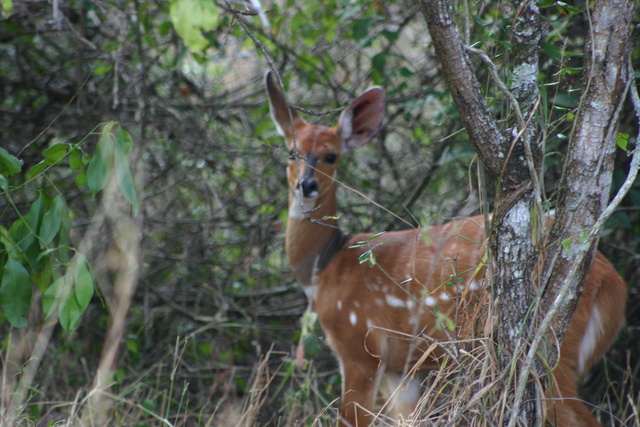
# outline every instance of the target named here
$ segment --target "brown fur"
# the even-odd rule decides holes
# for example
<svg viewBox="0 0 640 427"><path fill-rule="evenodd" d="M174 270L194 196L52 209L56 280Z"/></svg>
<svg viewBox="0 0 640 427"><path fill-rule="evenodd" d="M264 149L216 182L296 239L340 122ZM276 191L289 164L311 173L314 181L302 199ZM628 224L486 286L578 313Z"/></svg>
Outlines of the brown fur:
<svg viewBox="0 0 640 427"><path fill-rule="evenodd" d="M385 98L380 88L374 88L362 94L345 110L337 126L331 128L307 124L291 109L291 121L282 91L267 73L266 84L270 99L271 113L292 154L288 169L290 215L286 235L286 250L295 275L313 302L329 344L339 359L343 377L343 394L340 412L343 423L354 426L369 425L379 382L385 372L404 374L420 359L423 363L421 369L436 369L444 349L431 343L472 335L476 330L483 283L484 230L482 217L459 220L428 229L425 236L422 229L386 233L366 243L371 234L342 235L336 227L336 184L333 178L341 156L370 140L382 123ZM626 299L626 284L602 254L598 253L562 347L559 363L553 371L553 382L547 393L548 420L556 426L599 426L584 404L578 400L577 382L608 349L623 322ZM592 325L593 345L584 347L591 350L583 360L582 372L579 365L581 344L596 309L601 321ZM301 177L317 185L317 192L302 198ZM455 322L456 330L449 333L442 321L442 314ZM358 262L370 249L374 255L369 262ZM317 159L312 168L306 161L310 158Z"/></svg>

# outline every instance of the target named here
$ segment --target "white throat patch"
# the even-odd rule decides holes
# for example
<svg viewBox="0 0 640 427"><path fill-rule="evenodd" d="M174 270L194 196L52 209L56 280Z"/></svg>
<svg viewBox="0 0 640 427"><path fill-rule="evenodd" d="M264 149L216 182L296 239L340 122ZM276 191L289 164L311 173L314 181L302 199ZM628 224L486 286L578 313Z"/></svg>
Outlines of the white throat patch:
<svg viewBox="0 0 640 427"><path fill-rule="evenodd" d="M289 210L289 217L295 219L303 219L305 216L305 212L309 212L313 210L316 203L317 197L302 197L302 191L300 188L296 188L294 192L294 196L290 203Z"/></svg>

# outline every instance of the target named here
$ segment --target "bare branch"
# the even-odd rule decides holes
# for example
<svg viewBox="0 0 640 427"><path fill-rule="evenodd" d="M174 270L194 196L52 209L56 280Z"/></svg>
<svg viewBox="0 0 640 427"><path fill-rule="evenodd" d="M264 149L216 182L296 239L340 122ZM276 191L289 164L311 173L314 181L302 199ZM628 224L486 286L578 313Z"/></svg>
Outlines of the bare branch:
<svg viewBox="0 0 640 427"><path fill-rule="evenodd" d="M501 171L506 154L505 145L509 144L504 136L500 134L496 123L486 104L477 79L472 68L461 37L454 21L450 3L445 0L423 0L422 8L435 48L448 80L450 91L455 103L459 110L461 119L482 161L496 177Z"/></svg>

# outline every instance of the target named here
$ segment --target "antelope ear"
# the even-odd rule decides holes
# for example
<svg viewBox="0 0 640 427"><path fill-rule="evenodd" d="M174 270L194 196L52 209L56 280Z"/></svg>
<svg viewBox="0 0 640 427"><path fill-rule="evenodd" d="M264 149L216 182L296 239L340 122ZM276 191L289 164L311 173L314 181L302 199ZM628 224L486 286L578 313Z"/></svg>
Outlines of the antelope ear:
<svg viewBox="0 0 640 427"><path fill-rule="evenodd" d="M385 106L385 100L384 91L379 87L372 87L366 91L353 101L343 112L340 118L338 127L342 143L343 153L346 153L369 142L377 133L381 127L383 122Z"/></svg>
<svg viewBox="0 0 640 427"><path fill-rule="evenodd" d="M271 71L265 72L265 86L269 97L270 113L272 119L276 126L278 133L286 138L288 144L291 145L293 140L293 128L300 124L304 123L295 110L289 108L282 90L275 81Z"/></svg>

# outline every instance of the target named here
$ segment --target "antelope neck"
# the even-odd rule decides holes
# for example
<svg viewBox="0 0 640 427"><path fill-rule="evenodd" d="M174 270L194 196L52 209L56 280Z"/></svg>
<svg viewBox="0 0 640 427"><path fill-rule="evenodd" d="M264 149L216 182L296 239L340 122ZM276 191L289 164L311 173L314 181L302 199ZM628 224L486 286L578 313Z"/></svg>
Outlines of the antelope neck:
<svg viewBox="0 0 640 427"><path fill-rule="evenodd" d="M316 277L329 263L333 257L344 245L348 237L337 227L335 203L335 195L322 197L316 200L315 211L308 213L309 217L295 218L289 217L286 232L286 250L294 275L301 286L306 287L314 286ZM291 199L289 204L296 203L296 199Z"/></svg>

